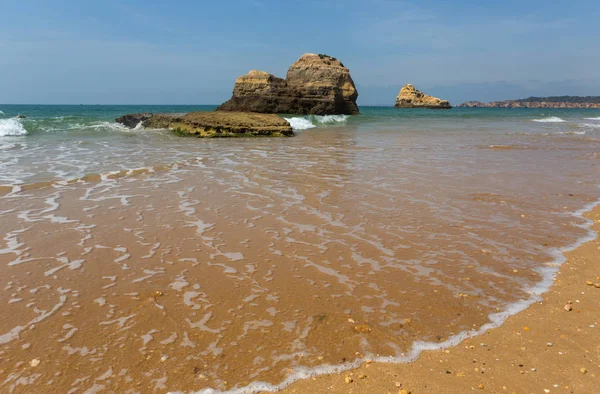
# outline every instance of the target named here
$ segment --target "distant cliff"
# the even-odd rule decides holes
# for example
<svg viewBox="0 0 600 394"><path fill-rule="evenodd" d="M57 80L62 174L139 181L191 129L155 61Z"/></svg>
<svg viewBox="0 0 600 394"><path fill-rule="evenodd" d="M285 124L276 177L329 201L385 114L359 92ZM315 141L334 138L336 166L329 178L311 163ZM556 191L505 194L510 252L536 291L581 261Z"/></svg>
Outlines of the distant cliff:
<svg viewBox="0 0 600 394"><path fill-rule="evenodd" d="M475 101L471 101L460 104L459 107L478 108L478 107L493 108L587 108L600 109L600 96L589 96L585 97L577 96L555 96L551 97L531 97L524 99L499 101L486 103Z"/></svg>

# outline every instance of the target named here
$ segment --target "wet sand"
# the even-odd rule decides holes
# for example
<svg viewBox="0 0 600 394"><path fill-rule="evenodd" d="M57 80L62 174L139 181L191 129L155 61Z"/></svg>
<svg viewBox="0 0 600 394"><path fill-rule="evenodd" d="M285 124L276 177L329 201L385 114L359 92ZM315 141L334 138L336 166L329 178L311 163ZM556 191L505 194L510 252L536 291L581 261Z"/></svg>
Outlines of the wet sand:
<svg viewBox="0 0 600 394"><path fill-rule="evenodd" d="M534 304L528 309L510 318L500 328L489 330L483 335L471 338L450 349L423 352L417 361L409 364L391 364L365 363L358 369L338 374L321 376L298 382L285 389L283 393L411 393L415 394L432 393L459 393L478 392L501 393L594 393L600 392L600 289L593 284L600 284L600 242L596 239L567 254L567 260L561 268L550 291L543 295L543 300ZM594 221L593 229L597 232L600 228L600 206L585 215ZM572 300L572 311L565 311L565 305Z"/></svg>

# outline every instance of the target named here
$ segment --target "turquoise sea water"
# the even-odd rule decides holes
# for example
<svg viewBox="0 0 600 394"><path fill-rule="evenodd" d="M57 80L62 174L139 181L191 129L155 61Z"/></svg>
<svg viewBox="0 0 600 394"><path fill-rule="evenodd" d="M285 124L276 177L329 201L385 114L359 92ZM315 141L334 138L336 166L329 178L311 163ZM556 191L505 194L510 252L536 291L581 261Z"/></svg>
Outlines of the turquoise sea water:
<svg viewBox="0 0 600 394"><path fill-rule="evenodd" d="M153 165L163 159L168 162L170 158L153 156L141 158L137 149L155 149L164 139L169 140L169 148L176 149L179 142L184 149L188 143L165 133L131 131L113 122L115 118L124 114L140 112L182 112L215 110L216 106L59 105L0 105L0 147L3 157L0 167L0 184L9 185L76 177L108 170L127 168L125 161L121 162L115 155L128 155L129 164L138 166ZM442 111L411 109L400 110L390 107L361 107L361 116L286 116L299 135L308 130L346 130L353 133L360 133L361 137L389 135L418 136L426 143L428 137L435 138L436 133L444 132L446 137L452 133L457 135L456 142L470 138L474 144L511 144L520 133L532 136L547 135L551 138L568 135L582 139L597 135L600 130L600 110L476 109L457 108ZM100 151L105 160L102 164L97 161ZM17 119L16 115L24 115L26 119ZM49 172L47 166L57 170ZM40 162L40 154L46 158ZM181 151L174 155L181 156Z"/></svg>
<svg viewBox="0 0 600 394"><path fill-rule="evenodd" d="M216 105L102 105L0 105L0 119L7 119L20 115L27 116L27 120L21 121L30 135L39 132L82 130L99 126L98 122L111 122L117 117L127 113L146 112L160 113L158 112L175 113L198 111L210 111L216 109ZM361 115L348 117L345 123L350 125L369 124L383 125L384 123L411 119L412 121L427 120L452 120L457 121L471 119L485 121L500 121L521 120L528 121L552 117L562 118L567 121L587 120L586 118L600 117L600 110L588 109L510 109L488 108L455 108L451 110L396 109L392 107L368 107L362 106ZM0 136L10 134L9 129L1 129ZM311 117L318 125L318 119L323 117ZM337 123L332 120L327 123ZM77 129L77 125L82 126Z"/></svg>
<svg viewBox="0 0 600 394"><path fill-rule="evenodd" d="M39 119L48 119L60 116L73 116L101 120L111 120L123 114L139 112L175 112L208 111L216 109L218 105L24 105L0 104L0 110L5 114L0 114L4 118L12 117L20 114ZM361 115L352 118L356 121L366 120L377 117L414 118L478 118L487 117L491 118L504 117L528 118L539 116L558 116L575 117L579 115L586 117L592 115L600 116L600 109L529 109L525 108L517 109L487 108L460 108L456 107L450 110L397 109L392 107L374 106L360 106Z"/></svg>

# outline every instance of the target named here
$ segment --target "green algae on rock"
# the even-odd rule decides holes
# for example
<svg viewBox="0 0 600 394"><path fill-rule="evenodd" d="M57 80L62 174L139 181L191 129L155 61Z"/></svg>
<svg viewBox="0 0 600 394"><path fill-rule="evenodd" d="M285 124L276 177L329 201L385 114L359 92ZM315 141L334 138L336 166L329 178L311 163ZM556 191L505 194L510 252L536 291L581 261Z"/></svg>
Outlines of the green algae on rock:
<svg viewBox="0 0 600 394"><path fill-rule="evenodd" d="M192 112L185 114L155 114L143 121L142 125L146 128L170 129L181 135L194 136L204 138L245 137L258 137L263 136L282 137L295 135L288 121L276 115L268 114L233 112Z"/></svg>

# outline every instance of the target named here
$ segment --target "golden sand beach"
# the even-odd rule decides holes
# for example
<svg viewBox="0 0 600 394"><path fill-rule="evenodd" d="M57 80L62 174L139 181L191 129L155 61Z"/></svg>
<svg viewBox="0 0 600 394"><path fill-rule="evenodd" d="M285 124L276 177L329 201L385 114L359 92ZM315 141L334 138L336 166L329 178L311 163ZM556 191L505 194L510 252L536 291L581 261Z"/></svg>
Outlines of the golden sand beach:
<svg viewBox="0 0 600 394"><path fill-rule="evenodd" d="M425 351L417 361L409 364L391 364L365 363L358 369L334 375L321 376L308 380L298 382L285 389L282 393L339 393L448 394L477 392L486 393L571 393L591 394L600 392L600 241L596 239L567 254L568 261L563 264L550 291L543 295L543 300L534 304L528 309L508 319L500 328L492 329L484 334L466 340L455 347L437 351ZM584 216L594 220L594 231L600 230L600 206Z"/></svg>

